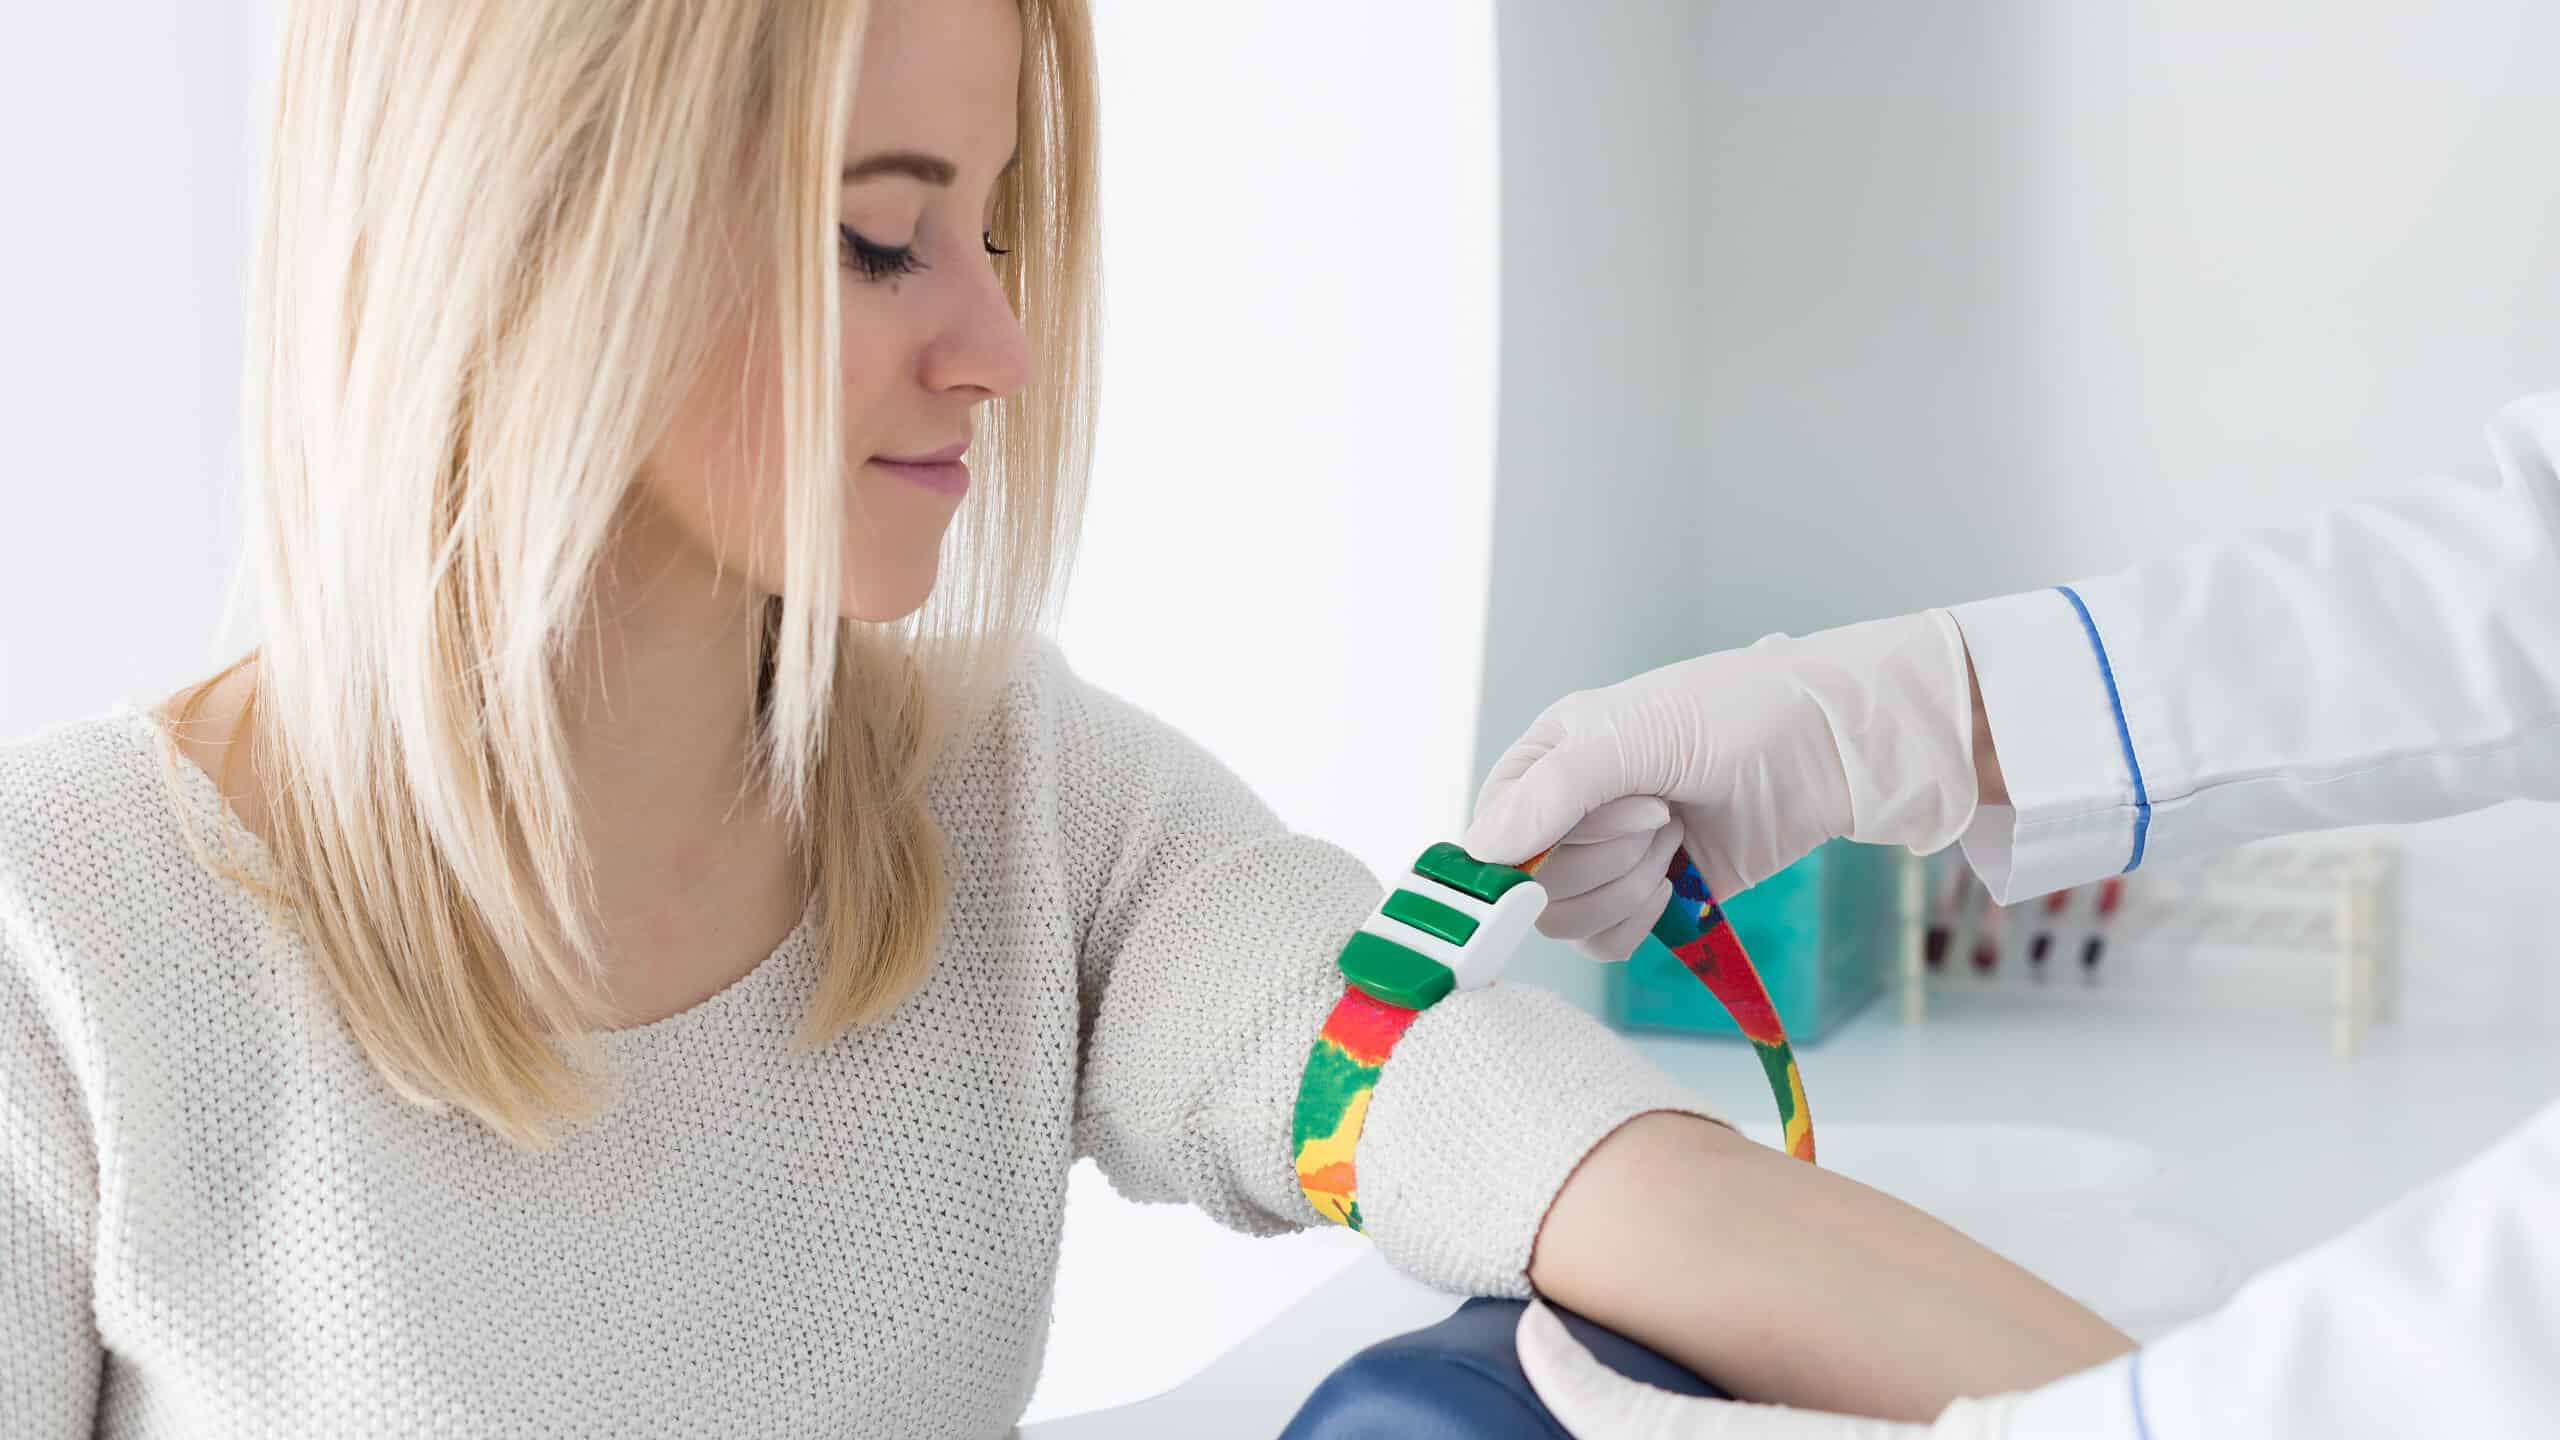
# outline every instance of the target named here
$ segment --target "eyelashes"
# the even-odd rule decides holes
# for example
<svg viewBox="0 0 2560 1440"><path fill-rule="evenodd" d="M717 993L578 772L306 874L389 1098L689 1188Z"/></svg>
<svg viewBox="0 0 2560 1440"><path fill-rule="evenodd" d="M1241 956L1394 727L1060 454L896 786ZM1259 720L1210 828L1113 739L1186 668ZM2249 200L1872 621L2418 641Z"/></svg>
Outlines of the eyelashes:
<svg viewBox="0 0 2560 1440"><path fill-rule="evenodd" d="M895 247L881 246L862 236L849 226L839 223L840 250L846 262L859 268L864 279L874 281L916 272L930 267L918 256L913 244ZM991 231L982 234L983 247L990 256L1008 256L1013 251L995 245Z"/></svg>
<svg viewBox="0 0 2560 1440"><path fill-rule="evenodd" d="M847 262L858 266L866 280L879 280L927 268L912 246L886 247L873 243L848 226L839 223L840 249Z"/></svg>

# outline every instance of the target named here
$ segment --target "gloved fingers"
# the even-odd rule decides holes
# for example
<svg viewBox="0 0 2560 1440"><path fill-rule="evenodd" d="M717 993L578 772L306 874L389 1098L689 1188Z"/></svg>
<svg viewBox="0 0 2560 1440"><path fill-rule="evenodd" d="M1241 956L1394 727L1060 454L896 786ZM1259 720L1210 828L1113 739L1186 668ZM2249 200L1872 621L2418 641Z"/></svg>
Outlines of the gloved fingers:
<svg viewBox="0 0 2560 1440"><path fill-rule="evenodd" d="M1554 938L1572 940L1590 936L1619 924L1641 909L1648 896L1657 896L1666 882L1670 858L1683 839L1677 824L1666 824L1649 837L1642 853L1615 876L1584 893L1559 901L1551 899L1537 920L1538 929ZM1643 919L1648 928L1661 909L1658 903Z"/></svg>
<svg viewBox="0 0 2560 1440"><path fill-rule="evenodd" d="M1716 818L1705 807L1676 803L1672 807L1673 823L1681 828L1686 838L1686 850L1712 895L1718 901L1728 900L1765 876L1747 876L1736 869L1730 847L1724 841L1729 831L1717 825Z"/></svg>
<svg viewBox="0 0 2560 1440"><path fill-rule="evenodd" d="M1712 897L1719 902L1727 901L1757 881L1747 879L1719 857L1701 856L1693 849L1690 857L1696 863Z"/></svg>
<svg viewBox="0 0 2560 1440"><path fill-rule="evenodd" d="M1549 905L1581 895L1622 874L1638 863L1655 832L1669 821L1670 806L1658 796L1630 795L1611 800L1583 817L1566 836L1549 849L1535 876L1548 896ZM1462 843L1478 859L1490 858Z"/></svg>
<svg viewBox="0 0 2560 1440"><path fill-rule="evenodd" d="M1564 846L1593 844L1626 836L1648 834L1668 821L1670 814L1669 804L1659 796L1641 794L1618 797L1592 810L1565 835L1559 844Z"/></svg>
<svg viewBox="0 0 2560 1440"><path fill-rule="evenodd" d="M1515 865L1558 843L1592 812L1632 792L1619 777L1625 761L1619 744L1608 735L1565 739L1560 728L1551 732L1557 739L1506 781L1488 781L1461 845L1472 856L1491 863ZM1525 738L1514 747L1514 753L1547 743L1543 737L1536 741ZM1503 763L1513 762L1514 754L1507 752Z"/></svg>
<svg viewBox="0 0 2560 1440"><path fill-rule="evenodd" d="M1590 843L1562 842L1549 852L1534 876L1547 895L1549 912L1637 869L1647 851L1656 843L1660 830L1678 828L1664 820L1635 833Z"/></svg>
<svg viewBox="0 0 2560 1440"><path fill-rule="evenodd" d="M1550 705L1499 757L1479 787L1472 814L1481 816L1492 799L1510 787L1538 761L1564 740L1565 732L1555 705Z"/></svg>
<svg viewBox="0 0 2560 1440"><path fill-rule="evenodd" d="M1639 906L1636 912L1595 935L1572 942L1576 948L1589 958L1602 963L1616 963L1628 960L1649 933L1673 895L1673 883L1666 877L1650 897Z"/></svg>

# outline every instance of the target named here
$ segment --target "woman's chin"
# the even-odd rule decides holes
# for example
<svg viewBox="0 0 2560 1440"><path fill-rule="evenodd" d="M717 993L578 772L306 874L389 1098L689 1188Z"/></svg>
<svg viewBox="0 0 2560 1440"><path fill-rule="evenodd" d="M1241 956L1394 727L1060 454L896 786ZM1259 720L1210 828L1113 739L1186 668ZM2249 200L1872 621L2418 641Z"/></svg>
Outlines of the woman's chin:
<svg viewBox="0 0 2560 1440"><path fill-rule="evenodd" d="M920 610L929 598L938 573L938 564L929 564L915 575L883 575L873 570L859 580L846 576L840 612L846 619L881 624L897 622Z"/></svg>

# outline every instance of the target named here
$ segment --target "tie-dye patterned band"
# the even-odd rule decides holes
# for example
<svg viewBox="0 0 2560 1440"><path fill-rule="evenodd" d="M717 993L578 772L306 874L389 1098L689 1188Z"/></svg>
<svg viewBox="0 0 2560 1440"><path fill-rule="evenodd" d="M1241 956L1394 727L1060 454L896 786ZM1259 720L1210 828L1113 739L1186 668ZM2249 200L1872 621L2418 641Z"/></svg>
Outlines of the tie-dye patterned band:
<svg viewBox="0 0 2560 1440"><path fill-rule="evenodd" d="M1363 1228L1357 1198L1353 1155L1371 1096L1390 1051L1419 1013L1440 996L1428 993L1417 1005L1391 1004L1351 984L1328 1016L1311 1051L1293 1114L1293 1154L1301 1186L1318 1213L1356 1231ZM1684 848L1674 853L1667 870L1674 892L1645 943L1659 943L1707 987L1753 1045L1776 1097L1787 1153L1811 1163L1814 1141L1799 1068L1763 982ZM1551 851L1542 851L1515 868L1531 876Z"/></svg>

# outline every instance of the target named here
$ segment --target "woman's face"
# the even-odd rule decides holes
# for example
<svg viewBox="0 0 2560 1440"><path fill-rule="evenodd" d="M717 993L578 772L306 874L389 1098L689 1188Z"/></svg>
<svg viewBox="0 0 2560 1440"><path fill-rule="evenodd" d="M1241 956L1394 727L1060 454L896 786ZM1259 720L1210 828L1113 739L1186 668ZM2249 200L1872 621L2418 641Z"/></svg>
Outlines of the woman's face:
<svg viewBox="0 0 2560 1440"><path fill-rule="evenodd" d="M1030 365L1027 339L1001 288L985 245L997 180L1014 155L1021 37L1017 0L875 0L868 23L838 209L841 266L845 540L841 557L843 614L868 621L893 621L922 605L936 577L942 538L962 499L950 486L969 481L965 466L901 466L897 460L947 456L970 439L972 407L1022 388ZM723 340L638 477L636 486L703 571L744 577L760 594L781 591L785 520L778 365L771 353L746 354L743 325ZM747 443L761 435L764 455Z"/></svg>

